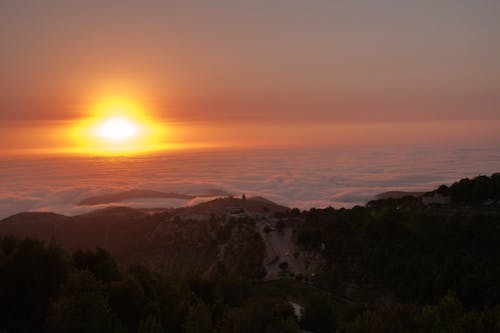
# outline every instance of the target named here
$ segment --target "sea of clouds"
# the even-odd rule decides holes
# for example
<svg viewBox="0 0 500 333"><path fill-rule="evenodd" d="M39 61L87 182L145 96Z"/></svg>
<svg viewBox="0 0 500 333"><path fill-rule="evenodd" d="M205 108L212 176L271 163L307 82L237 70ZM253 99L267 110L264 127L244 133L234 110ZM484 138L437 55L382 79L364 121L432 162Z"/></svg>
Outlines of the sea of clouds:
<svg viewBox="0 0 500 333"><path fill-rule="evenodd" d="M0 219L24 211L49 211L69 215L75 215L106 206L77 206L78 202L90 196L110 193L133 189L146 189L195 195L195 199L189 200L169 199L134 199L123 201L118 204L140 208L177 207L196 204L214 197L205 197L213 190L223 190L238 196L244 193L248 196L262 196L278 203L303 209L314 207L349 207L365 203L381 192L396 190L415 191L428 191L441 184L449 184L461 178L493 173L500 171L500 147L491 147L379 146L375 147L214 151L170 153L129 157L43 157L5 157L0 160Z"/></svg>

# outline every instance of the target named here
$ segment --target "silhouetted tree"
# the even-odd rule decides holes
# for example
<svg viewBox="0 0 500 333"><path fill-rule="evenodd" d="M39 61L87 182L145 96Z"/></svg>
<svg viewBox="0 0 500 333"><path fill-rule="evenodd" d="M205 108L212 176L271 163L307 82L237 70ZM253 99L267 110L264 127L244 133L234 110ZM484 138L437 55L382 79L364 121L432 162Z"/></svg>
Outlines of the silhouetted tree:
<svg viewBox="0 0 500 333"><path fill-rule="evenodd" d="M145 319L140 322L140 327L139 325L138 333L164 333L164 331L160 321L155 317L151 315L148 315Z"/></svg>
<svg viewBox="0 0 500 333"><path fill-rule="evenodd" d="M128 327L129 331L136 331L140 321L143 308L143 304L145 300L142 288L135 278L131 277L127 277L123 280L114 282L110 285L109 294L109 304L112 312L116 314L121 321Z"/></svg>
<svg viewBox="0 0 500 333"><path fill-rule="evenodd" d="M307 330L316 332L321 333L329 333L334 331L336 327L336 322L335 315L333 309L333 305L330 299L325 296L312 298L306 305L301 319L301 327Z"/></svg>
<svg viewBox="0 0 500 333"><path fill-rule="evenodd" d="M211 314L207 306L203 302L199 301L190 307L186 320L185 331L187 333L208 333L213 332Z"/></svg>
<svg viewBox="0 0 500 333"><path fill-rule="evenodd" d="M115 260L104 250L100 248L96 248L95 252L90 250L79 250L74 253L72 257L74 264L76 268L84 270L88 270L93 273L95 277L104 282L107 283L118 280L120 276Z"/></svg>
<svg viewBox="0 0 500 333"><path fill-rule="evenodd" d="M121 325L118 321L113 319L108 307L102 284L88 271L78 270L71 274L65 295L61 301L59 313L52 319L51 327L54 332L70 332L79 333L92 332L101 333L110 332L126 332L126 328Z"/></svg>
<svg viewBox="0 0 500 333"><path fill-rule="evenodd" d="M48 312L49 303L58 297L63 284L66 280L68 272L68 264L60 248L52 244L47 247L40 241L29 239L18 241L9 237L2 239L2 252L0 264L0 330L24 332L35 331L42 327Z"/></svg>

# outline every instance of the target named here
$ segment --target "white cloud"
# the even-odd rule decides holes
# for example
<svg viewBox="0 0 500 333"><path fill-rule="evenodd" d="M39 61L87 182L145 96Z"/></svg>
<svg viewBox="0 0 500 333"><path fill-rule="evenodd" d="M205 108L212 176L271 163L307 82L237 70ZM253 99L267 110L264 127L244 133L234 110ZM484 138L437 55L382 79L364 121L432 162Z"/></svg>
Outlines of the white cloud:
<svg viewBox="0 0 500 333"><path fill-rule="evenodd" d="M348 207L365 203L378 193L393 190L430 190L443 183L450 183L461 178L497 172L500 164L500 148L495 147L475 149L423 147L376 147L378 148L247 151L186 153L120 158L77 157L0 159L0 218L24 211L44 210L70 215L81 214L97 207L77 207L76 203L89 196L131 189L147 189L196 195L205 195L214 189L227 191L236 195L245 193L249 196L259 195L288 206L304 209L312 207ZM192 200L164 199L132 199L118 204L134 207L176 207L196 204L211 198L198 197Z"/></svg>

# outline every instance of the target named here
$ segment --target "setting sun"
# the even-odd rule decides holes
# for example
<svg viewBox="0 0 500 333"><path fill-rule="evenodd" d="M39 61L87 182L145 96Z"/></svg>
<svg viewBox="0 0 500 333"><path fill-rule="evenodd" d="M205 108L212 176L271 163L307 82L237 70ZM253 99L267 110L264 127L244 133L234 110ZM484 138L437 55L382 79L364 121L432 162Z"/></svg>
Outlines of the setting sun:
<svg viewBox="0 0 500 333"><path fill-rule="evenodd" d="M107 98L93 104L89 108L89 117L80 120L71 130L69 134L74 143L74 152L93 154L119 155L140 153L159 150L166 148L165 139L166 130L164 125L158 120L153 119L144 107L125 98L114 98Z"/></svg>
<svg viewBox="0 0 500 333"><path fill-rule="evenodd" d="M103 138L115 141L121 141L125 140L130 139L138 135L139 130L139 126L131 121L125 118L114 117L105 120L98 128L98 134Z"/></svg>
<svg viewBox="0 0 500 333"><path fill-rule="evenodd" d="M399 1L395 0L334 1L92 1L0 0L0 332L207 332L500 332L500 37L500 0Z"/></svg>

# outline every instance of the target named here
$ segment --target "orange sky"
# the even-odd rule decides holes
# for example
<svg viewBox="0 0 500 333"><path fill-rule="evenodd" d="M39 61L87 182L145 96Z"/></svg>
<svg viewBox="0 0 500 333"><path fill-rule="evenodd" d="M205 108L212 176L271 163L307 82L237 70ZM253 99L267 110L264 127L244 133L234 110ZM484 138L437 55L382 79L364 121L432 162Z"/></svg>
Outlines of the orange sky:
<svg viewBox="0 0 500 333"><path fill-rule="evenodd" d="M78 1L2 1L0 6L0 148L4 151L67 151L74 144L67 136L68 129L92 114L95 102L117 95L139 104L147 116L166 130L161 141L171 148L217 146L343 145L397 143L461 142L500 143L500 40L500 3L491 1L433 1L405 2L384 0L380 1L329 2L321 1L186 2Z"/></svg>

